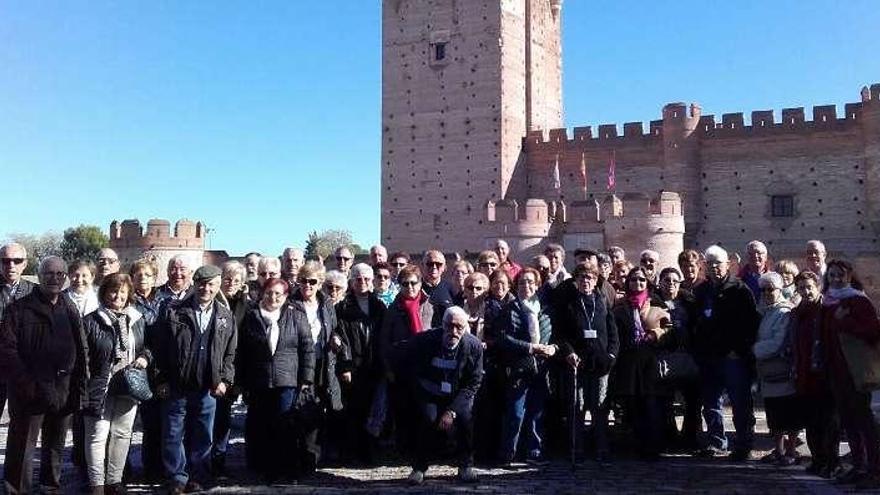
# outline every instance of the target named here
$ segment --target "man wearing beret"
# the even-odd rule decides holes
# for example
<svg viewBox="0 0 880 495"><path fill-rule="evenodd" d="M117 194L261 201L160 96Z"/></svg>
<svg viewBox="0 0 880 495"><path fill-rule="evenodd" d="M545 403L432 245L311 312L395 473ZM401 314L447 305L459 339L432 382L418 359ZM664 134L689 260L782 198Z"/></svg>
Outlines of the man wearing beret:
<svg viewBox="0 0 880 495"><path fill-rule="evenodd" d="M163 444L162 459L172 494L201 491L208 478L213 423L216 406L216 398L224 396L234 381L234 359L237 343L237 331L233 316L227 307L214 300L221 286L221 269L215 266L204 265L193 274L194 290L187 297L168 306L159 323L159 338L157 358L157 395L163 398Z"/></svg>

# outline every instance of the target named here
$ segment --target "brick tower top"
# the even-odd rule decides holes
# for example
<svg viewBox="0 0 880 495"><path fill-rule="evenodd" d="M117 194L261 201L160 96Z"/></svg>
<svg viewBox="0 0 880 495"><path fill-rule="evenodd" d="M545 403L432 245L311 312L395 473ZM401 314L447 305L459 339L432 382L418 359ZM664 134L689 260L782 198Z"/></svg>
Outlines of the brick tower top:
<svg viewBox="0 0 880 495"><path fill-rule="evenodd" d="M175 224L173 236L170 221L162 219L152 219L147 223L146 232L137 219L127 219L120 223L114 220L110 226L110 247L114 249L122 249L139 248L144 250L159 249L191 249L204 250L204 245L206 228L202 222L195 222L185 219L181 219Z"/></svg>

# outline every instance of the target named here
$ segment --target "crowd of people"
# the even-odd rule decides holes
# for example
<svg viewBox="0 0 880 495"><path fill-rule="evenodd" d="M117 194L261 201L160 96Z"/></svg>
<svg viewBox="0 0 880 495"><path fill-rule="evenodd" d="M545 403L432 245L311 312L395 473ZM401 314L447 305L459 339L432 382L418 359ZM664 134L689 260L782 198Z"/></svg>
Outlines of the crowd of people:
<svg viewBox="0 0 880 495"><path fill-rule="evenodd" d="M742 264L720 246L681 252L676 266L661 266L659 253L646 249L631 261L619 246L602 252L576 248L569 275L563 246L549 243L542 254L518 264L505 241L499 240L472 262L429 249L418 259L374 245L368 261L356 263L350 248L338 247L332 260L305 260L301 250L289 247L278 257L250 253L240 262L193 267L180 255L167 263L167 283L157 286L160 267L146 257L123 269L113 249L101 249L96 262L49 257L38 262L38 285L22 277L29 257L21 244L0 246L0 415L8 397L10 421L4 466L7 493L30 493L35 444L41 439L40 486L58 490L67 430L73 431L73 461L93 494L120 494L132 470L165 483L170 493L197 492L226 472L232 413L239 400L246 404L245 459L247 468L268 482L307 477L327 464L369 466L391 450L413 467L407 481L421 485L433 459L454 457L461 482L476 481L475 462L512 468L523 461L540 467L562 452L577 464L590 456L603 465L622 452L608 425L631 435L637 456L653 462L669 451L788 466L802 462L797 446L803 430L811 456L806 472L860 488L880 488L880 441L871 407L871 392L880 386L880 321L850 262L827 259L822 241L808 241L803 259L772 262L762 241L750 242ZM754 460L756 398L763 402L774 450ZM137 415L144 433L139 463L128 455ZM730 439L722 418L726 397L732 410L735 433ZM838 455L843 432L851 450L849 466Z"/></svg>

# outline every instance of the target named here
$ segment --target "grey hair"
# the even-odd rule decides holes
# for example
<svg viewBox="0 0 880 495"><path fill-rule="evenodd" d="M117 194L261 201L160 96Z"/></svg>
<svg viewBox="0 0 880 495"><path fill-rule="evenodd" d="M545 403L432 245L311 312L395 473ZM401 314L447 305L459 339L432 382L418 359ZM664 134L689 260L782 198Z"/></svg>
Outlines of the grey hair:
<svg viewBox="0 0 880 495"><path fill-rule="evenodd" d="M820 251L824 253L828 253L827 252L826 248L823 242L819 240L809 240L806 244L807 249L808 248L813 247Z"/></svg>
<svg viewBox="0 0 880 495"><path fill-rule="evenodd" d="M304 252L302 249L294 247L288 247L283 250L282 257L286 257L291 253L295 253L299 255L299 257L303 257L304 256Z"/></svg>
<svg viewBox="0 0 880 495"><path fill-rule="evenodd" d="M337 270L331 270L326 273L324 283L331 283L345 287L347 286L347 281L345 275L341 271Z"/></svg>
<svg viewBox="0 0 880 495"><path fill-rule="evenodd" d="M262 256L258 264L258 270L266 270L273 267L280 272L281 267L281 263L279 259L275 257L267 256Z"/></svg>
<svg viewBox="0 0 880 495"><path fill-rule="evenodd" d="M388 252L386 247L385 246L380 244L375 244L377 245L373 245L370 249L370 253L379 252L380 250L385 252L387 257Z"/></svg>
<svg viewBox="0 0 880 495"><path fill-rule="evenodd" d="M762 274L759 280L759 287L772 287L776 289L783 289L784 283L782 276L778 273L774 271L766 272L767 273Z"/></svg>
<svg viewBox="0 0 880 495"><path fill-rule="evenodd" d="M349 280L353 280L360 276L365 276L371 279L374 278L374 270L369 264L361 262L356 264L351 268L349 276Z"/></svg>
<svg viewBox="0 0 880 495"><path fill-rule="evenodd" d="M625 257L625 250L621 247L616 245L612 245L614 246L610 246L607 250L607 252L610 256L610 254L616 252L620 252L623 257Z"/></svg>
<svg viewBox="0 0 880 495"><path fill-rule="evenodd" d="M755 251L760 252L767 253L768 251L767 246L761 241L757 240L753 240L748 243L747 248L747 252Z"/></svg>
<svg viewBox="0 0 880 495"><path fill-rule="evenodd" d="M649 249L645 249L640 253L639 260L647 255L652 255L652 258L659 261L660 256L658 252L654 250Z"/></svg>
<svg viewBox="0 0 880 495"><path fill-rule="evenodd" d="M545 255L550 255L547 253L557 252L561 253L564 260L565 256L565 248L561 244L555 243L551 243L546 245L544 252Z"/></svg>
<svg viewBox="0 0 880 495"><path fill-rule="evenodd" d="M451 306L444 312L442 322L444 327L450 324L455 317L458 316L463 318L466 320L468 319L468 315L466 311L462 308L458 306Z"/></svg>
<svg viewBox="0 0 880 495"><path fill-rule="evenodd" d="M181 262L184 267L190 270L192 269L186 256L182 254L177 254L170 258L167 265L168 269L174 266L178 261Z"/></svg>
<svg viewBox="0 0 880 495"><path fill-rule="evenodd" d="M510 249L509 245L506 240L499 238L494 242L493 246L496 248L503 245L504 246L509 250Z"/></svg>
<svg viewBox="0 0 880 495"><path fill-rule="evenodd" d="M39 272L42 273L45 267L51 262L55 261L60 262L63 266L63 271L66 272L68 271L68 266L64 259L59 256L54 255L50 255L42 259L39 264Z"/></svg>
<svg viewBox="0 0 880 495"><path fill-rule="evenodd" d="M240 275L242 279L246 278L246 270L244 265L237 261L233 260L225 262L222 266L222 278L230 278L236 275Z"/></svg>
<svg viewBox="0 0 880 495"><path fill-rule="evenodd" d="M728 262L729 260L728 252L720 246L716 245L711 245L705 250L704 255L707 261L713 259L720 262Z"/></svg>
<svg viewBox="0 0 880 495"><path fill-rule="evenodd" d="M0 246L0 252L7 252L15 250L21 251L27 258L27 251L24 245L16 242L13 242Z"/></svg>

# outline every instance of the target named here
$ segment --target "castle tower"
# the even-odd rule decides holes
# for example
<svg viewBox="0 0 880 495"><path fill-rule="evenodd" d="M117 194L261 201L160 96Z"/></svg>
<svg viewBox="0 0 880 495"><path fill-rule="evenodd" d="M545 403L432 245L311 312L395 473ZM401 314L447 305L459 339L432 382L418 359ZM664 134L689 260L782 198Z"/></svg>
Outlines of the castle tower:
<svg viewBox="0 0 880 495"><path fill-rule="evenodd" d="M869 220L876 235L880 236L880 84L875 84L868 88L864 88L862 92L862 123L865 142L865 158L867 167L866 176L866 184L869 214Z"/></svg>
<svg viewBox="0 0 880 495"><path fill-rule="evenodd" d="M695 245L696 236L700 231L703 207L701 200L701 192L702 180L701 176L699 135L696 131L701 117L701 107L692 103L689 107L682 103L671 103L664 106L662 111L663 123L663 137L664 176L668 177L663 186L681 193L686 219L687 245Z"/></svg>
<svg viewBox="0 0 880 495"><path fill-rule="evenodd" d="M522 139L530 129L550 129L562 126L561 49L561 0L383 0L382 191L382 242L411 252L434 246L446 250L475 250L482 247L486 204L504 198L515 168L522 160Z"/></svg>

